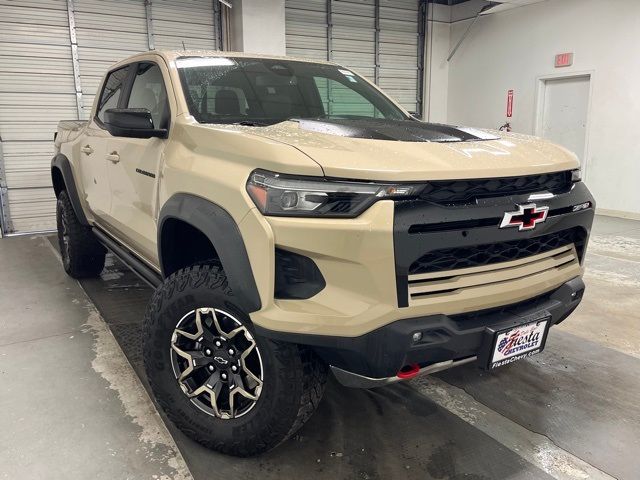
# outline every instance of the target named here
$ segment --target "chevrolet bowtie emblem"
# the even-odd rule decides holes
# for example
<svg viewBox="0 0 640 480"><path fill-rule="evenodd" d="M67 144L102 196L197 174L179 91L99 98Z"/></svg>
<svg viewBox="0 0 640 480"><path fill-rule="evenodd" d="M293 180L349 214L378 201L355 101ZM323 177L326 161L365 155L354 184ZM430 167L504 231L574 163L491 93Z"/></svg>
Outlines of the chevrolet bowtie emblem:
<svg viewBox="0 0 640 480"><path fill-rule="evenodd" d="M530 203L532 204L518 205L518 211L509 212L505 212L499 228L518 227L519 231L530 230L534 229L538 223L544 222L548 216L549 208L548 206L537 207L536 204Z"/></svg>

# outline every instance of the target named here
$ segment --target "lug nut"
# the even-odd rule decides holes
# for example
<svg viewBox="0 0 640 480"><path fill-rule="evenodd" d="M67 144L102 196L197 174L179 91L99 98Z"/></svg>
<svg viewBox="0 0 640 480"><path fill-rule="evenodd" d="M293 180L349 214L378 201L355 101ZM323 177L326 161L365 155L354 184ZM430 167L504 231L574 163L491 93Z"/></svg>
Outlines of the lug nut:
<svg viewBox="0 0 640 480"><path fill-rule="evenodd" d="M228 351L228 352L230 355L234 355L235 353L234 349L232 348L231 347Z"/></svg>
<svg viewBox="0 0 640 480"><path fill-rule="evenodd" d="M231 368L231 369L234 373L237 372L237 366L233 365Z"/></svg>
<svg viewBox="0 0 640 480"><path fill-rule="evenodd" d="M210 356L211 356L212 352L208 347L206 350L205 348L205 355Z"/></svg>
<svg viewBox="0 0 640 480"><path fill-rule="evenodd" d="M222 343L221 344L220 340L216 340L215 343L216 347L221 347Z"/></svg>
<svg viewBox="0 0 640 480"><path fill-rule="evenodd" d="M208 368L209 371L213 372L215 369L214 365L209 365Z"/></svg>
<svg viewBox="0 0 640 480"><path fill-rule="evenodd" d="M223 380L227 380L227 375L226 373L222 373L221 376L221 377Z"/></svg>

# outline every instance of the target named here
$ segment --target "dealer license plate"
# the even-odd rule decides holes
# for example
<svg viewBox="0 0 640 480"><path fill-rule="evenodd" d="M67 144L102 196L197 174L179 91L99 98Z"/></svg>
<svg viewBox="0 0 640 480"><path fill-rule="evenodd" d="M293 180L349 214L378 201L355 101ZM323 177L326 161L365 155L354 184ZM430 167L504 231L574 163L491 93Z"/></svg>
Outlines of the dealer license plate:
<svg viewBox="0 0 640 480"><path fill-rule="evenodd" d="M489 365L489 369L493 369L536 354L541 352L544 347L545 339L547 332L548 319L529 323L516 327L501 331L496 333L492 355Z"/></svg>

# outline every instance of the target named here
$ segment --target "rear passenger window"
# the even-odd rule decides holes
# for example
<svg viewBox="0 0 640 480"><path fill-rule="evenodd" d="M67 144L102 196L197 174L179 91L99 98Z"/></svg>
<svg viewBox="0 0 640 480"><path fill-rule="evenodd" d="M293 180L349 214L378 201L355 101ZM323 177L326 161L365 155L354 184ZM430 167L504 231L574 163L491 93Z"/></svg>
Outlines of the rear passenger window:
<svg viewBox="0 0 640 480"><path fill-rule="evenodd" d="M103 88L97 110L97 117L102 121L104 121L104 112L109 109L118 107L118 103L123 90L125 80L127 76L130 67L126 66L109 74Z"/></svg>
<svg viewBox="0 0 640 480"><path fill-rule="evenodd" d="M169 121L169 112L167 94L162 74L159 67L155 64L151 63L141 63L138 66L128 103L128 108L140 108L147 109L151 114L155 128L167 128Z"/></svg>

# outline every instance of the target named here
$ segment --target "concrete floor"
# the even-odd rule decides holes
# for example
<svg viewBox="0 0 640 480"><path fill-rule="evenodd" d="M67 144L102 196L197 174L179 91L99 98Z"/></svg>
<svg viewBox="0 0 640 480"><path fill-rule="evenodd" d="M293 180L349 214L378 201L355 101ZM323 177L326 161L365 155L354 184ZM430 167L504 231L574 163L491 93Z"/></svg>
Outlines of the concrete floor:
<svg viewBox="0 0 640 480"><path fill-rule="evenodd" d="M297 436L275 451L254 459L235 459L215 454L190 441L168 423L169 436L144 390L140 351L140 320L151 290L111 258L100 279L83 281L80 286L63 274L54 250L43 237L0 240L0 379L3 388L0 397L0 478L190 478L271 478L390 479L533 479L640 478L640 343L640 222L597 217L587 259L587 293L581 306L567 321L552 330L544 353L488 374L471 365L400 385L370 391L348 390L331 381L319 410Z"/></svg>
<svg viewBox="0 0 640 480"><path fill-rule="evenodd" d="M64 274L58 257L47 238L41 237L0 239L0 479L187 479L191 477L184 461L155 408L111 333L79 284Z"/></svg>

